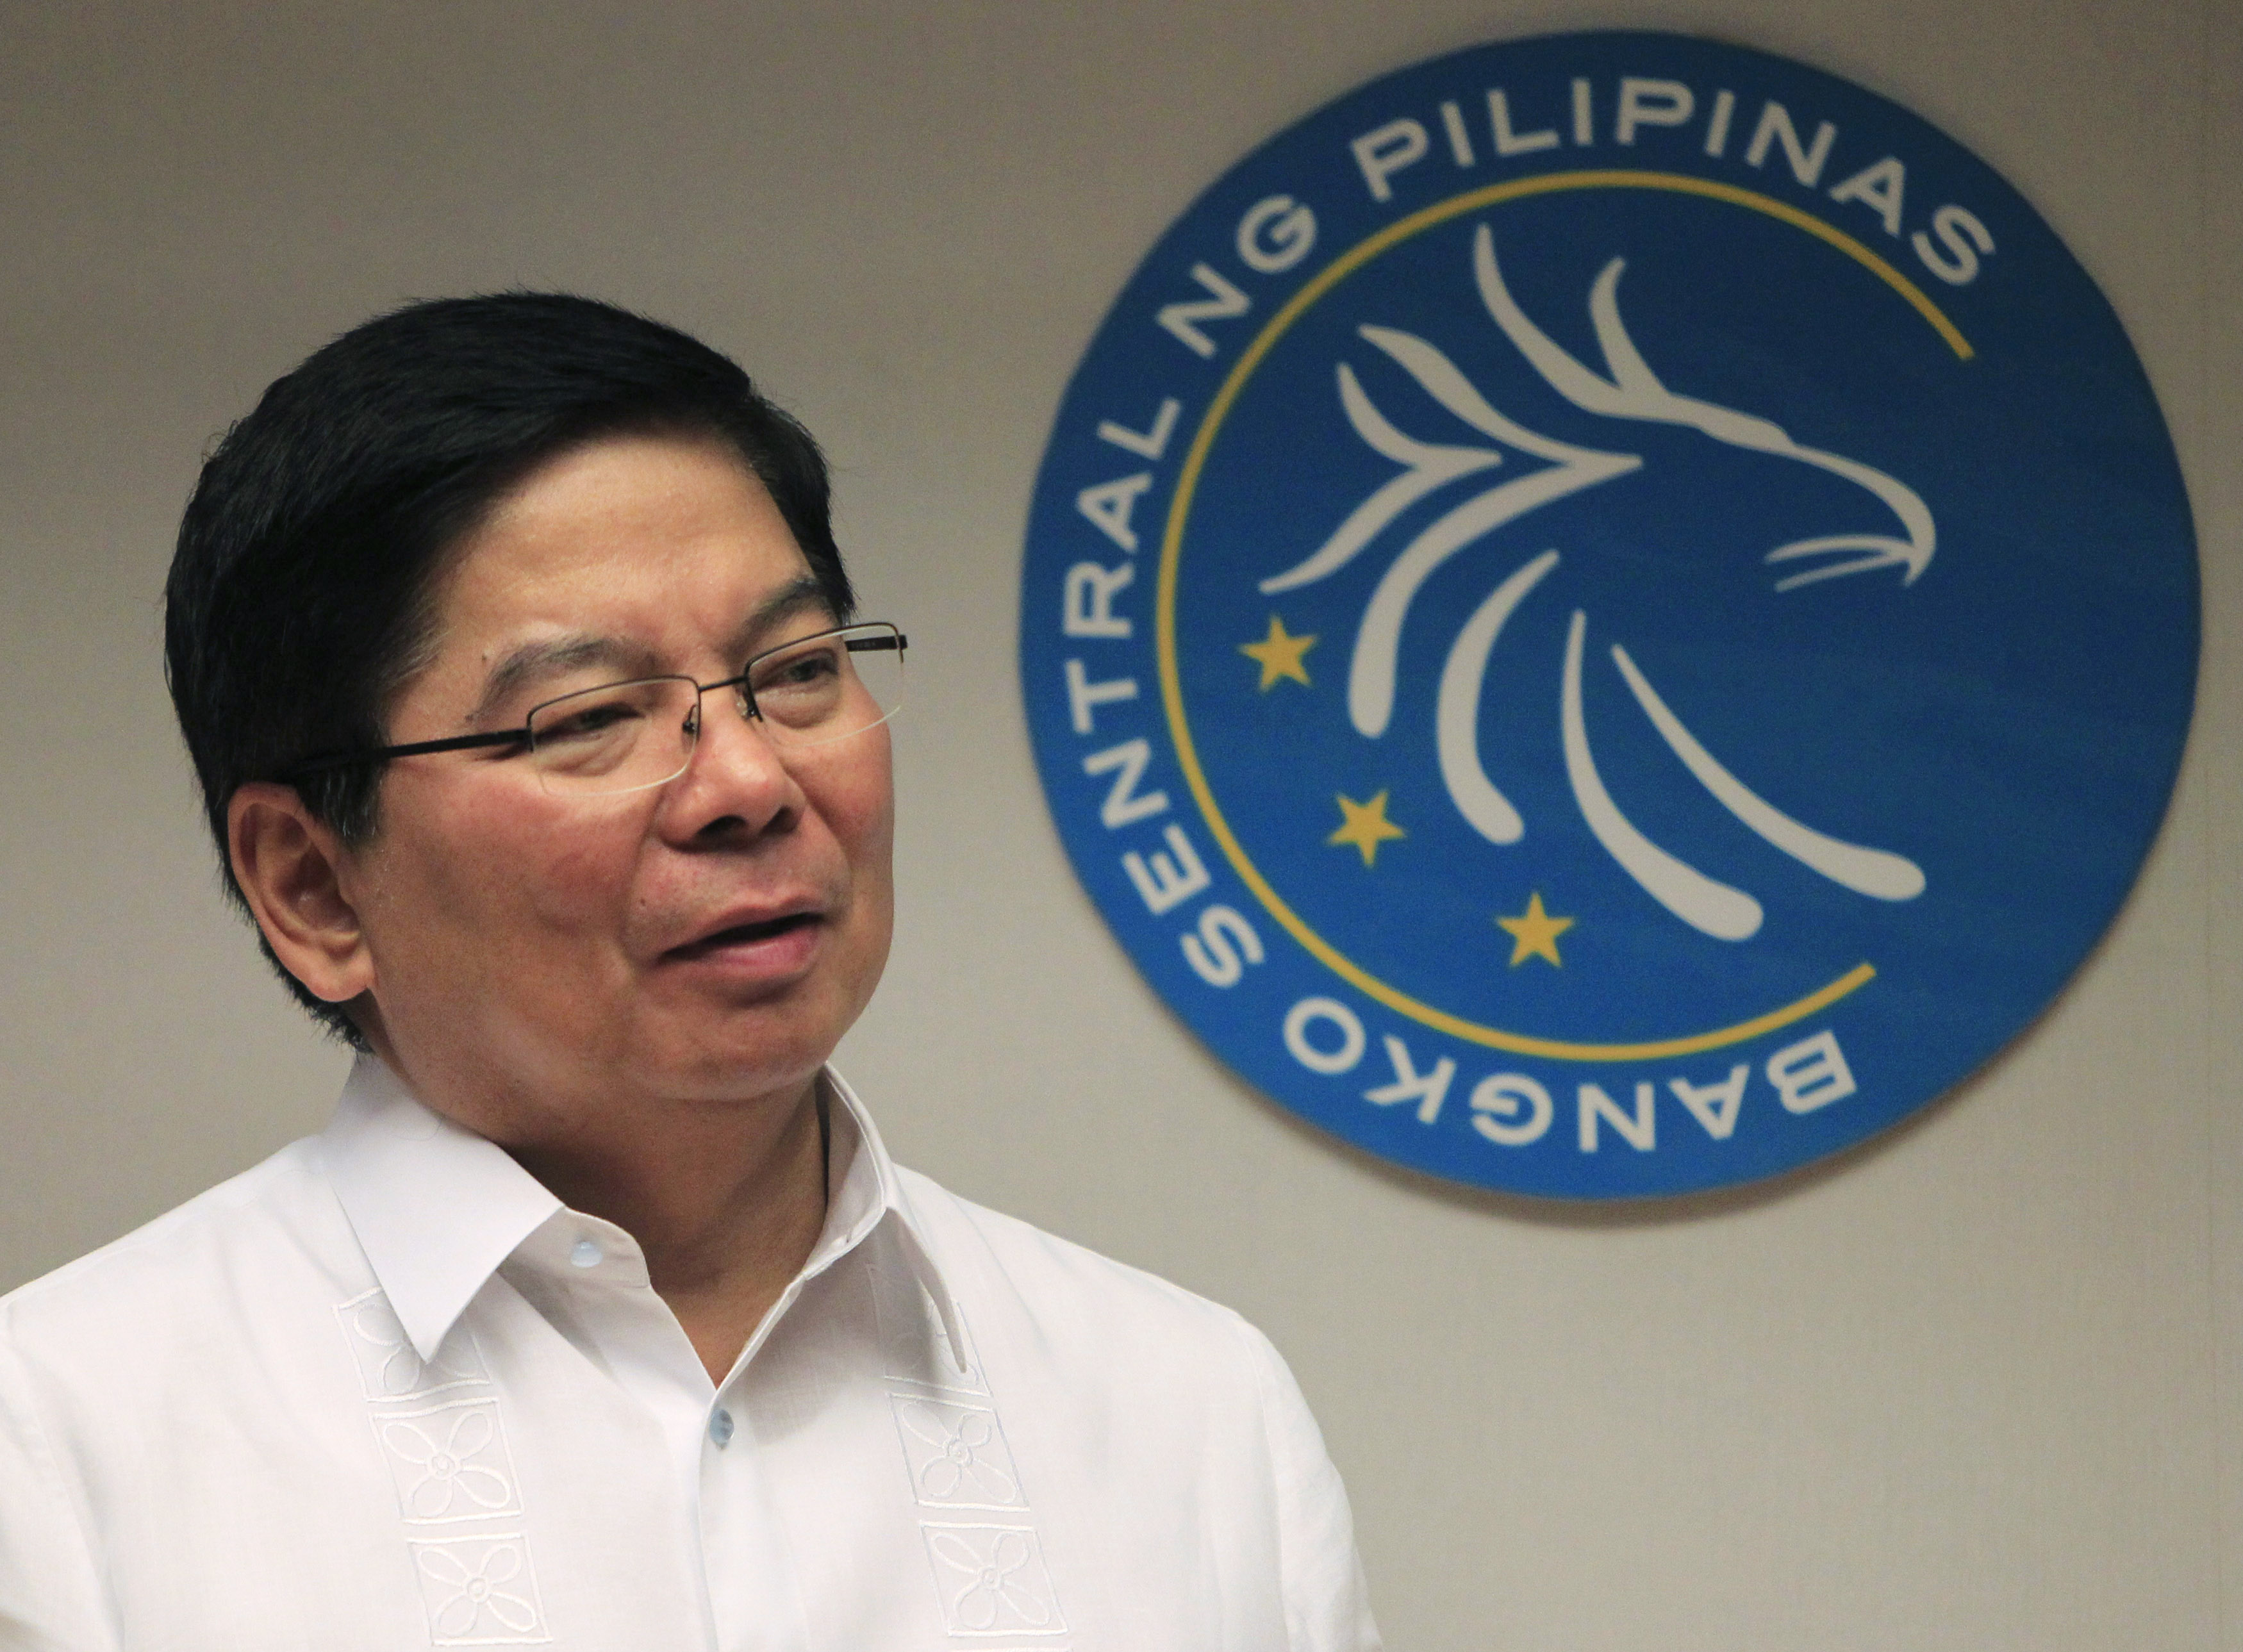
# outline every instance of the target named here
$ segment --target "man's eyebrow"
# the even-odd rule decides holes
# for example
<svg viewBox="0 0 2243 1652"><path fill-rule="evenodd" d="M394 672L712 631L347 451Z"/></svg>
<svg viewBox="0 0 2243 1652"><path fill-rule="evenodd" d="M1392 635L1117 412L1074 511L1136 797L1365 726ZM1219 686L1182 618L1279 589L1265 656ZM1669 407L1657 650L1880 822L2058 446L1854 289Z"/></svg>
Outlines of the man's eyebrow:
<svg viewBox="0 0 2243 1652"><path fill-rule="evenodd" d="M477 722L515 695L527 683L591 665L610 665L622 676L656 674L660 668L653 654L643 645L606 636L580 635L522 644L503 656L487 676L484 689L468 720ZM731 658L744 660L772 630L806 610L819 610L831 619L832 610L822 585L813 575L805 574L785 584L759 603L733 635L729 651Z"/></svg>
<svg viewBox="0 0 2243 1652"><path fill-rule="evenodd" d="M609 637L581 635L522 644L506 653L487 676L483 691L468 720L478 721L514 696L526 683L591 665L612 665L620 674L628 675L652 671L652 656L642 646Z"/></svg>
<svg viewBox="0 0 2243 1652"><path fill-rule="evenodd" d="M814 576L806 573L783 586L764 600L733 634L730 656L744 661L780 624L807 610L819 610L831 623L835 619L823 587Z"/></svg>

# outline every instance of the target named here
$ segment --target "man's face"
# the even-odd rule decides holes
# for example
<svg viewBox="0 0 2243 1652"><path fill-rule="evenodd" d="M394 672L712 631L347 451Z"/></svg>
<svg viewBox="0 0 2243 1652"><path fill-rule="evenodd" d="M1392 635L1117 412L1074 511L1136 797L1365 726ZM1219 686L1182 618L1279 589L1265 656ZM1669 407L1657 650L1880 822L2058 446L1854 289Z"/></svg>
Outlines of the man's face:
<svg viewBox="0 0 2243 1652"><path fill-rule="evenodd" d="M616 795L550 795L516 747L427 755L394 761L383 783L378 836L346 861L345 893L359 913L373 964L377 1038L427 1100L509 1143L581 1126L594 1109L631 1100L747 1101L800 1092L870 997L891 936L892 799L888 732L884 726L779 757L726 691L704 697L700 738L687 771L660 787ZM651 437L608 440L562 455L531 474L458 550L436 589L435 656L392 708L388 738L399 743L518 726L538 702L603 681L672 672L708 683L736 676L750 654L832 624L802 554L767 492L730 449L710 442Z"/></svg>

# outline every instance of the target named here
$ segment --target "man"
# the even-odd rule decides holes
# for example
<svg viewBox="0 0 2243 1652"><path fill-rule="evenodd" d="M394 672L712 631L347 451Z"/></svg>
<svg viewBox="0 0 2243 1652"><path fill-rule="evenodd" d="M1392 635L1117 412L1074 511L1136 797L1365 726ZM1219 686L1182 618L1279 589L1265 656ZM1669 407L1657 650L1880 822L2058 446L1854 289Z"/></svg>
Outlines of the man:
<svg viewBox="0 0 2243 1652"><path fill-rule="evenodd" d="M113 1245L0 1301L0 1648L249 1651L546 1643L589 1649L1321 1649L1373 1646L1343 1492L1284 1365L1236 1315L954 1197L890 1162L867 1116L825 1062L879 976L891 931L889 716L900 696L906 637L853 617L816 446L724 356L644 319L571 297L518 294L418 305L360 327L278 382L211 457L185 516L167 594L169 678L231 885L293 991L360 1053L332 1127Z"/></svg>

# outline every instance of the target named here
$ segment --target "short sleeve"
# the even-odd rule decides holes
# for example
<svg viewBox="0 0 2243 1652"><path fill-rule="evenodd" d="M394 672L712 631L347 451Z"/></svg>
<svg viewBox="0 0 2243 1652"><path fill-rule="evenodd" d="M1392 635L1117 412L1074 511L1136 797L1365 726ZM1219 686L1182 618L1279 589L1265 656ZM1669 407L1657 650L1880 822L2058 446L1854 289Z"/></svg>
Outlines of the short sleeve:
<svg viewBox="0 0 2243 1652"><path fill-rule="evenodd" d="M15 1352L0 1340L0 1652L117 1652L99 1576L79 1511L69 1493L63 1469L35 1413L31 1385Z"/></svg>
<svg viewBox="0 0 2243 1652"><path fill-rule="evenodd" d="M1263 1413L1275 1485L1282 1587L1290 1652L1377 1652L1383 1644L1371 1612L1366 1584L1355 1544L1350 1506L1338 1472L1330 1460L1319 1429L1287 1365L1265 1337L1241 1320L1256 1357Z"/></svg>

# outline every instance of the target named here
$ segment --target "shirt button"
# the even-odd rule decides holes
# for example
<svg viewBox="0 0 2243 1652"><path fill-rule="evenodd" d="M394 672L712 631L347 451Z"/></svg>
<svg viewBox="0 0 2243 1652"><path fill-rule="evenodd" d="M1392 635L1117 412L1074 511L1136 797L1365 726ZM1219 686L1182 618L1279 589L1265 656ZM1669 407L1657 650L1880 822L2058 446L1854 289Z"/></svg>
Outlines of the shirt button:
<svg viewBox="0 0 2243 1652"><path fill-rule="evenodd" d="M735 1433L734 1419L727 1409L719 1408L713 1414L709 1427L710 1437L717 1447L723 1448L728 1446Z"/></svg>
<svg viewBox="0 0 2243 1652"><path fill-rule="evenodd" d="M589 1269L596 1266L603 1260L603 1253L599 1244L589 1237L578 1239L569 1253L569 1259L572 1264L580 1269Z"/></svg>

